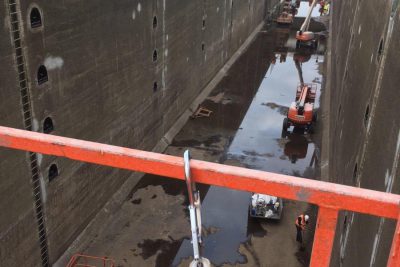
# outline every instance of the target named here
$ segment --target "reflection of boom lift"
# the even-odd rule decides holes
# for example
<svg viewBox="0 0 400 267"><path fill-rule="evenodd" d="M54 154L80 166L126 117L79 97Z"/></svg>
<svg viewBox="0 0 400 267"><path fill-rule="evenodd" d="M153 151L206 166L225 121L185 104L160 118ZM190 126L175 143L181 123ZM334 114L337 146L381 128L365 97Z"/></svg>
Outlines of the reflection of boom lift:
<svg viewBox="0 0 400 267"><path fill-rule="evenodd" d="M283 25L289 25L293 23L293 15L285 11L283 11L280 16L276 20L278 24Z"/></svg>
<svg viewBox="0 0 400 267"><path fill-rule="evenodd" d="M290 25L293 23L294 17L293 19L294 15L292 13L292 7L290 1L286 0L285 0L283 8L283 11L276 20L276 22L280 25Z"/></svg>
<svg viewBox="0 0 400 267"><path fill-rule="evenodd" d="M284 153L290 160L294 165L299 159L304 159L307 155L308 145L308 141L306 137L304 135L300 135L296 133L293 133L288 135L288 137L289 141L285 144L284 149Z"/></svg>
<svg viewBox="0 0 400 267"><path fill-rule="evenodd" d="M295 65L299 75L300 83L302 86L304 83L304 82L301 66L299 60L295 59L294 62L295 60ZM296 94L296 99L297 97L297 92Z"/></svg>
<svg viewBox="0 0 400 267"><path fill-rule="evenodd" d="M314 32L308 31L311 19L312 12L317 3L317 0L313 0L313 1L310 7L306 18L299 31L297 31L296 36L297 41L296 42L296 48L298 48L301 46L307 46L315 48L317 48L318 44L318 42L315 37L315 36Z"/></svg>

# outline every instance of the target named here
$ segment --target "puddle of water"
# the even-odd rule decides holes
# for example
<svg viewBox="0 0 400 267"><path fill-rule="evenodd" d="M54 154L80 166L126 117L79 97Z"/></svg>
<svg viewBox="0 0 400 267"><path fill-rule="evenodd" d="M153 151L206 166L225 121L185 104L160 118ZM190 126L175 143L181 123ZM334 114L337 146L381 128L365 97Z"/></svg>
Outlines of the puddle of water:
<svg viewBox="0 0 400 267"><path fill-rule="evenodd" d="M147 259L157 254L156 262L156 266L169 266L172 264L170 255L176 253L179 248L181 244L182 240L173 240L170 236L170 240L156 239L158 240L151 240L147 239L137 245L143 251L139 254L144 258L142 259Z"/></svg>
<svg viewBox="0 0 400 267"><path fill-rule="evenodd" d="M211 234L204 238L204 246L202 251L202 255L207 258L212 260L213 264L220 265L226 262L234 262L245 263L245 257L237 253L231 253L237 250L239 244L247 240L247 227L242 227L247 225L248 216L247 215L248 201L250 194L246 192L230 190L225 188L211 186L202 204L202 210L203 226L207 228L212 227L219 229L215 233ZM182 258L186 258L192 255L192 246L189 239L185 239L173 262L173 266L177 266Z"/></svg>
<svg viewBox="0 0 400 267"><path fill-rule="evenodd" d="M298 13L295 15L298 17L306 17L308 13L309 9L309 3L307 0L306 2L302 1L299 8L298 9ZM312 17L316 17L320 16L320 12L319 9L320 9L320 5L318 3L313 10L312 13Z"/></svg>
<svg viewBox="0 0 400 267"><path fill-rule="evenodd" d="M282 127L282 123L290 104L294 101L296 89L299 79L294 61L294 54L288 53L285 62L278 63L268 72L267 76L262 83L240 127L242 130L238 131L228 153L228 159L234 159L238 160L251 168L287 174L299 173L301 177L309 166L311 162L316 148L309 136L298 133L290 134L287 139L281 139ZM320 81L322 78L318 71L319 66L316 62L317 57L319 62L323 61L323 56L316 56L312 55L308 61L302 64L303 77L305 82ZM317 99L319 99L320 91L320 84L317 84ZM316 101L315 108L319 108L319 101Z"/></svg>

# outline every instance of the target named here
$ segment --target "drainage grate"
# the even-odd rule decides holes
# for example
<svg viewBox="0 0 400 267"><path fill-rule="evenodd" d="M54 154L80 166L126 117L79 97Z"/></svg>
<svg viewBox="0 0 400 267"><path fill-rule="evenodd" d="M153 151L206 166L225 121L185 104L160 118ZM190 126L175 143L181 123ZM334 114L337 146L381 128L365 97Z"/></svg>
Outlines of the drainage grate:
<svg viewBox="0 0 400 267"><path fill-rule="evenodd" d="M15 0L9 0L9 13L11 29L11 36L14 47L20 90L24 124L26 130L32 131L32 115L30 98L24 59L21 43L20 23L19 20L17 4ZM39 172L36 153L29 152L29 157L31 168L32 184L35 208L37 226L38 228L39 242L41 253L42 267L49 267L49 261L47 241L46 231L44 213L42 203L42 198L40 185Z"/></svg>

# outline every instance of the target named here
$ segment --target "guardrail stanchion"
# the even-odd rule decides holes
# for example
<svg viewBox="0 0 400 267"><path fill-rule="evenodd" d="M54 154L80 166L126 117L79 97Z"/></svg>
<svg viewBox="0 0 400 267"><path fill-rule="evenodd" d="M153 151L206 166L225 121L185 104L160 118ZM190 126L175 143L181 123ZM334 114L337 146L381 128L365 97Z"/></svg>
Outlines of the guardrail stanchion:
<svg viewBox="0 0 400 267"><path fill-rule="evenodd" d="M338 216L338 210L330 208L323 207L319 207L318 218L315 231L314 240L311 259L310 266L313 267L329 267L336 228Z"/></svg>
<svg viewBox="0 0 400 267"><path fill-rule="evenodd" d="M395 231L391 249L389 256L387 267L396 267L400 266L400 211L399 214L397 221L396 229Z"/></svg>

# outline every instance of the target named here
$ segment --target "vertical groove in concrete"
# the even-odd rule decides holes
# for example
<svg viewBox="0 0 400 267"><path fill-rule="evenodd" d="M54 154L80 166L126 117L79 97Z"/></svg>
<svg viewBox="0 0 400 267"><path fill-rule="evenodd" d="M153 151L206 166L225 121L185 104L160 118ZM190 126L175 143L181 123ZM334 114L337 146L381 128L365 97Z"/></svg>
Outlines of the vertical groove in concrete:
<svg viewBox="0 0 400 267"><path fill-rule="evenodd" d="M8 0L8 6L10 25L10 30L11 38L14 48L16 67L18 75L19 88L21 97L21 101L24 124L24 128L27 130L32 131L32 111L28 83L28 77L27 77L22 45L22 34L20 28L20 12L18 4L16 0ZM31 179L33 194L37 225L38 229L39 244L41 253L42 266L45 267L49 266L48 248L44 212L42 204L42 199L39 174L39 170L37 160L37 153L28 152L31 174Z"/></svg>
<svg viewBox="0 0 400 267"><path fill-rule="evenodd" d="M377 76L375 86L372 93L372 103L370 109L370 117L369 121L367 125L367 129L364 143L361 149L360 153L361 157L360 162L360 170L362 170L364 166L365 162L366 151L370 138L371 132L370 134L371 122L374 120L376 112L378 100L380 95L383 79L386 63L388 53L391 42L394 23L394 18L390 16L387 25L385 29L385 35L383 39L382 39L384 44L383 53L380 60L379 66L377 72ZM358 186L361 182L359 176L357 182Z"/></svg>

